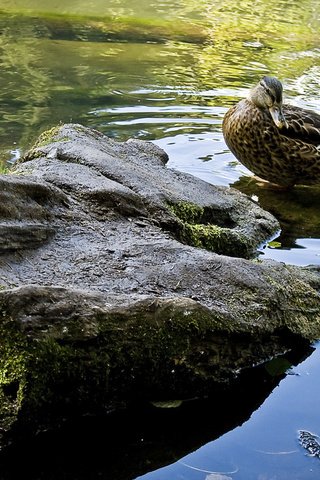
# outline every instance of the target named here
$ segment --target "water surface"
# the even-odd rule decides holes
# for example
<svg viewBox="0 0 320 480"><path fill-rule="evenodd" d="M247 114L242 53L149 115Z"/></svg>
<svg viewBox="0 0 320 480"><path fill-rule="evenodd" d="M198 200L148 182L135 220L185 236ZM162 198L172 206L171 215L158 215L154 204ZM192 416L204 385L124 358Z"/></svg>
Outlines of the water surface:
<svg viewBox="0 0 320 480"><path fill-rule="evenodd" d="M320 374L320 350L318 349L306 360L299 365L288 370L287 375L264 402L252 415L249 420L216 440L207 443L199 449L180 459L176 463L145 475L137 477L141 480L267 480L312 480L320 477L320 462L319 458L308 456L306 451L302 448L298 441L298 431L303 429L320 435L320 426L316 412L318 408L320 397L320 392L318 379Z"/></svg>

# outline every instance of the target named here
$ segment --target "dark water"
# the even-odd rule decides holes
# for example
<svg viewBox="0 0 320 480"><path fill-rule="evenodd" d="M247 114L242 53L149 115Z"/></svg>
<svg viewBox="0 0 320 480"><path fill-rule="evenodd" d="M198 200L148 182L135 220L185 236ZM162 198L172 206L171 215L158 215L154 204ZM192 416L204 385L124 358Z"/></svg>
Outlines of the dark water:
<svg viewBox="0 0 320 480"><path fill-rule="evenodd" d="M0 159L3 165L10 164L29 148L42 131L61 122L79 122L97 129L118 140L134 137L153 141L170 153L169 167L188 172L214 184L231 185L252 196L280 220L281 230L273 243L261 246L261 256L299 265L320 264L320 189L300 187L288 193L261 187L227 149L222 137L221 124L223 116L230 106L247 94L248 89L264 74L276 75L284 82L286 101L320 111L319 89L320 77L320 8L318 0L298 1L272 0L251 2L188 0L134 1L117 0L73 1L0 0L0 40L1 58L0 81ZM51 477L46 468L42 478L125 478L134 478L148 471L148 454L150 472L142 477L154 480L215 480L244 479L249 480L320 479L319 460L305 456L297 441L297 429L306 429L320 434L319 407L319 348L313 354L289 373L265 400L252 406L252 415L244 416L249 400L239 406L237 393L224 413L224 428L214 428L222 415L215 404L207 409L197 425L174 408L170 413L170 424L181 417L177 426L182 436L170 429L163 434L156 430L149 449L137 438L128 443L117 433L113 438L126 447L118 454L130 462L125 475L120 464L115 462L112 442L106 430L106 444L100 473L81 455L86 477L77 474L75 465L64 460L59 474L53 467ZM238 421L227 422L236 409ZM181 445L181 449L174 447L171 438ZM197 437L195 444L184 440ZM194 417L198 407L188 413ZM213 428L206 428L209 420ZM130 455L136 453L136 462ZM155 443L160 436L163 442Z"/></svg>
<svg viewBox="0 0 320 480"><path fill-rule="evenodd" d="M134 405L124 411L101 418L86 417L69 423L56 432L46 432L30 441L16 445L1 456L0 480L12 480L18 478L37 480L93 480L104 479L127 480L137 478L147 480L261 480L270 479L312 480L320 477L320 460L306 455L305 451L298 442L298 430L307 430L319 434L319 390L316 386L320 372L319 349L302 346L294 351L251 370L244 372L231 388L217 390L206 399L192 399L182 402L167 402L167 408L160 408L156 402Z"/></svg>

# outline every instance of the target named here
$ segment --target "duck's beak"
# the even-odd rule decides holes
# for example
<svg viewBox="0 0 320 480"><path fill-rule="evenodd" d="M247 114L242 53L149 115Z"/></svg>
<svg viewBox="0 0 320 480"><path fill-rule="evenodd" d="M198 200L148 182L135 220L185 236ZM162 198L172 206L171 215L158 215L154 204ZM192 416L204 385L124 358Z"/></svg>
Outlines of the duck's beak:
<svg viewBox="0 0 320 480"><path fill-rule="evenodd" d="M275 124L279 129L284 128L282 127L288 128L288 124L285 118L281 107L277 105L275 105L271 107L270 106L269 110L273 120Z"/></svg>

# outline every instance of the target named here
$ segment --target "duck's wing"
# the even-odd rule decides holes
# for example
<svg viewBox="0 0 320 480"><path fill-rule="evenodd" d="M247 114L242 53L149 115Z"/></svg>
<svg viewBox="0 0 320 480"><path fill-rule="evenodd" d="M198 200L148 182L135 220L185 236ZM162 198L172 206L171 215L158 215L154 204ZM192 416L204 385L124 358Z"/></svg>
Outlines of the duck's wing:
<svg viewBox="0 0 320 480"><path fill-rule="evenodd" d="M289 126L281 128L280 134L293 139L300 140L308 144L317 146L320 145L320 115L313 111L290 105L283 105L283 112Z"/></svg>

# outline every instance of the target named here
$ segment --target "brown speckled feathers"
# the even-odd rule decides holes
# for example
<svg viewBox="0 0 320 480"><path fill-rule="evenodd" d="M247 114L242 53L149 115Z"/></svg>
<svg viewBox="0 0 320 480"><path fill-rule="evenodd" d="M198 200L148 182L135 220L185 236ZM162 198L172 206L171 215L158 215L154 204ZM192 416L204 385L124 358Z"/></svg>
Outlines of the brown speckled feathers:
<svg viewBox="0 0 320 480"><path fill-rule="evenodd" d="M248 99L242 100L230 109L226 114L223 121L223 132L227 145L238 160L254 173L264 179L283 186L290 187L296 184L320 184L320 115L312 111L289 105L282 105L282 86L279 81L271 77L266 77L253 89ZM272 88L279 88L279 83L281 87L280 101L277 97ZM280 116L282 120L274 119L274 111ZM274 122L278 120L278 126Z"/></svg>
<svg viewBox="0 0 320 480"><path fill-rule="evenodd" d="M284 105L283 108L284 115L288 123L289 128L285 128L280 132L284 135L294 139L299 139L316 146L320 145L320 115L310 110L306 110L301 108L289 105Z"/></svg>

